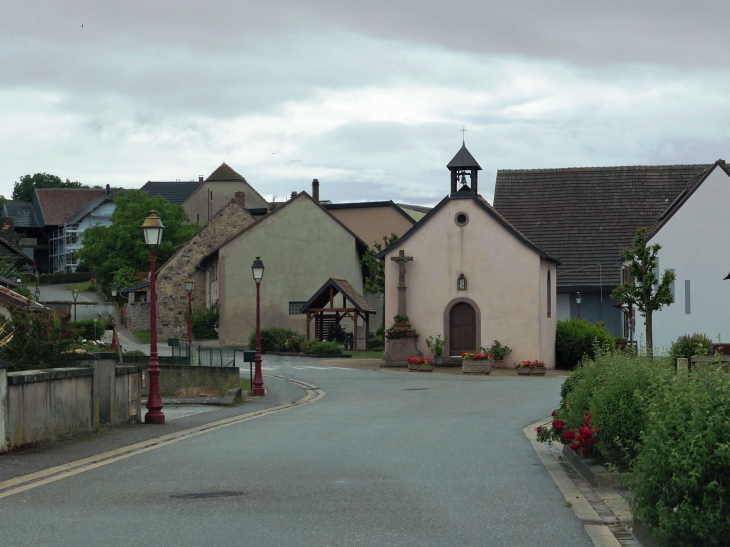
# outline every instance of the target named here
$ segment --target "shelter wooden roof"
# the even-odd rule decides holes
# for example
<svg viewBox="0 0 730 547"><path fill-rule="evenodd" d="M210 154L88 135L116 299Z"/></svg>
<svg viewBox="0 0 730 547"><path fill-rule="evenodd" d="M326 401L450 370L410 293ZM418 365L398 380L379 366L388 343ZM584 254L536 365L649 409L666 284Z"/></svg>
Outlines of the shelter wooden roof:
<svg viewBox="0 0 730 547"><path fill-rule="evenodd" d="M376 312L358 292L351 286L349 282L343 279L330 278L324 284L310 299L301 309L301 313L306 313L307 310L314 309L321 309L329 306L331 298L330 288L334 289L334 294L340 294L346 297L347 300L351 302L355 309L362 314L374 314Z"/></svg>

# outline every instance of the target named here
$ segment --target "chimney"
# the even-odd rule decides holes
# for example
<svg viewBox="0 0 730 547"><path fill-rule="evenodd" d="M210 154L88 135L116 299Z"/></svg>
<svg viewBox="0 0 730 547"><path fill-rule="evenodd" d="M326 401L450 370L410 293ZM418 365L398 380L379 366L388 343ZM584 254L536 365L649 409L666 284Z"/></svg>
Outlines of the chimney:
<svg viewBox="0 0 730 547"><path fill-rule="evenodd" d="M297 196L297 192L293 191L292 193L291 191L291 199L295 198Z"/></svg>
<svg viewBox="0 0 730 547"><path fill-rule="evenodd" d="M205 180L204 179L203 175L199 175L199 183L201 183Z"/></svg>
<svg viewBox="0 0 730 547"><path fill-rule="evenodd" d="M721 159L719 159L718 162L720 165L724 165L726 164L725 160Z"/></svg>
<svg viewBox="0 0 730 547"><path fill-rule="evenodd" d="M107 184L106 187L106 194L109 195L110 193L110 184Z"/></svg>
<svg viewBox="0 0 730 547"><path fill-rule="evenodd" d="M312 198L313 198L315 202L319 203L319 183L318 179L313 179L312 184Z"/></svg>
<svg viewBox="0 0 730 547"><path fill-rule="evenodd" d="M245 192L235 192L234 198L236 202L237 202L243 207L245 207Z"/></svg>

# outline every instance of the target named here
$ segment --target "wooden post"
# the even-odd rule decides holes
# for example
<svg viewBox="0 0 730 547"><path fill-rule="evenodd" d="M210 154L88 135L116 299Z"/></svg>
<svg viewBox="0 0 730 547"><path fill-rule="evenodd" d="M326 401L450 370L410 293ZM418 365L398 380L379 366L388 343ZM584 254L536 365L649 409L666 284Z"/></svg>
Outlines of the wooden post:
<svg viewBox="0 0 730 547"><path fill-rule="evenodd" d="M354 344L353 346L353 350L356 351L358 350L358 342L357 323L358 315L357 311L356 311L353 318L354 325L353 340Z"/></svg>
<svg viewBox="0 0 730 547"><path fill-rule="evenodd" d="M365 349L366 351L370 349L369 340L369 318L370 314L366 313L365 314Z"/></svg>
<svg viewBox="0 0 730 547"><path fill-rule="evenodd" d="M334 296L334 288L332 287L330 287L330 308L334 308L334 304L333 300Z"/></svg>
<svg viewBox="0 0 730 547"><path fill-rule="evenodd" d="M306 340L309 341L310 339L310 330L311 312L307 310L306 329Z"/></svg>

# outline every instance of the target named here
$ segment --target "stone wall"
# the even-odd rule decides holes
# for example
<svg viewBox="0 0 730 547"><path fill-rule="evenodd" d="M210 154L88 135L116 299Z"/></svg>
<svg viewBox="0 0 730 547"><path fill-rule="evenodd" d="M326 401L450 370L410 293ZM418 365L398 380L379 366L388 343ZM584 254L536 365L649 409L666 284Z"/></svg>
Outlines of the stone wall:
<svg viewBox="0 0 730 547"><path fill-rule="evenodd" d="M36 443L52 441L88 433L100 425L115 425L141 421L141 376L143 367L137 365L115 366L112 354L98 354L97 358L86 362L74 363L93 365L7 373L4 363L0 363L0 453Z"/></svg>
<svg viewBox="0 0 730 547"><path fill-rule="evenodd" d="M150 302L131 302L125 305L124 327L131 332L144 331L150 330ZM159 313L159 303L157 307Z"/></svg>
<svg viewBox="0 0 730 547"><path fill-rule="evenodd" d="M232 200L222 209L186 244L158 270L156 291L157 295L157 318L158 340L163 341L170 337L176 337L176 329L180 328L183 335L187 333L187 325L185 318L188 308L188 294L184 286L184 280L192 276L196 283L193 295L193 307L205 304L205 272L196 268L201 259L228 239L254 222L253 218L236 200Z"/></svg>
<svg viewBox="0 0 730 547"><path fill-rule="evenodd" d="M223 396L230 388L240 387L240 369L236 367L218 367L175 365L160 365L161 372L159 377L160 385L160 393L162 397L192 397L204 395L213 396ZM143 389L144 395L148 394L149 387L146 383ZM149 368L149 365L144 365L145 371Z"/></svg>

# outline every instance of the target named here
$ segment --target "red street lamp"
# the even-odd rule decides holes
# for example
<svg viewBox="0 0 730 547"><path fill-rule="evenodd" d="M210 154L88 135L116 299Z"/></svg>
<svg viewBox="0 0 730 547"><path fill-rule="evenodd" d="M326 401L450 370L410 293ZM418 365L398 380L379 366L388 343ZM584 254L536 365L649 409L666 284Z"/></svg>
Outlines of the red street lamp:
<svg viewBox="0 0 730 547"><path fill-rule="evenodd" d="M184 283L187 291L189 295L189 312L188 329L189 345L192 345L192 293L194 289L195 283L194 279L190 277L186 279Z"/></svg>
<svg viewBox="0 0 730 547"><path fill-rule="evenodd" d="M113 334L112 339L111 351L117 351L117 342L116 329L114 321L114 317L110 312L110 322L111 320ZM111 294L113 303L116 298L118 292L118 288L114 283L111 288Z"/></svg>
<svg viewBox="0 0 730 547"><path fill-rule="evenodd" d="M73 290L72 289L72 294L74 302L74 322L77 321L77 307L76 303L79 293L78 289L75 286Z"/></svg>
<svg viewBox="0 0 730 547"><path fill-rule="evenodd" d="M156 268L155 264L156 254L156 249L160 244L164 227L161 220L153 209L145 219L142 226L146 245L150 248L150 288L151 294L150 317L151 336L149 377L150 381L150 392L146 406L148 410L145 416L145 423L165 424L165 417L162 411L163 405L160 394L159 383L160 371L158 361L156 319Z"/></svg>
<svg viewBox="0 0 730 547"><path fill-rule="evenodd" d="M576 293L577 313L577 318L580 319L580 306L582 299L580 292L578 292Z"/></svg>
<svg viewBox="0 0 730 547"><path fill-rule="evenodd" d="M260 285L265 269L260 257L257 256L252 266L252 272L256 285L257 294L256 297L256 351L254 360L255 368L255 372L253 386L253 394L258 396L265 395L265 391L261 369L260 327Z"/></svg>

